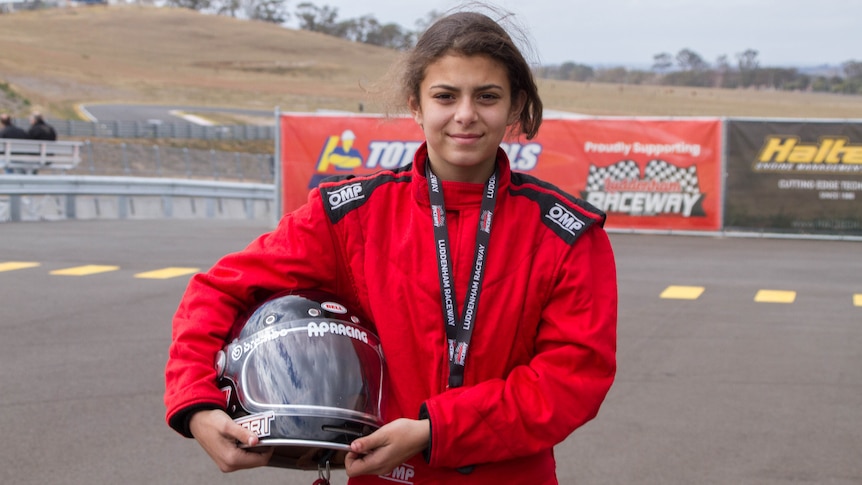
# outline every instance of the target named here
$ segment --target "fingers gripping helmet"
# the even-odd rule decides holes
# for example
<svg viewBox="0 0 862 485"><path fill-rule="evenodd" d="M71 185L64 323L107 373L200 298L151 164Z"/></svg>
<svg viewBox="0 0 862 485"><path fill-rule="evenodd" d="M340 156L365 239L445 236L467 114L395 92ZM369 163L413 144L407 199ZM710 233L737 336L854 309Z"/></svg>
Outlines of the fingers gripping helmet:
<svg viewBox="0 0 862 485"><path fill-rule="evenodd" d="M228 414L238 423L256 433L260 439L260 446L272 446L276 449L269 466L303 469L318 469L321 465L343 466L343 457L354 439L371 433L382 425L384 370L383 356L377 336L364 325L361 318L332 295L319 292L303 291L280 295L263 303L248 317L238 322L216 362L218 383L226 397Z"/></svg>

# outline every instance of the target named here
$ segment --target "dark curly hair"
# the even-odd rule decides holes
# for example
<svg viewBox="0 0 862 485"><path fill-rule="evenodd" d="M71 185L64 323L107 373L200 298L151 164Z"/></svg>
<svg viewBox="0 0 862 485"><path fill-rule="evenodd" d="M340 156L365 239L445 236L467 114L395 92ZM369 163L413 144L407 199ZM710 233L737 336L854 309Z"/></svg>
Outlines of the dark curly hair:
<svg viewBox="0 0 862 485"><path fill-rule="evenodd" d="M513 128L514 135L519 131L525 135L527 139L532 139L537 134L542 121L542 104L531 68L511 37L499 23L483 13L465 11L451 14L438 19L420 36L415 47L404 56L398 66L398 95L401 100L419 99L419 88L426 74L426 67L445 55L452 54L468 56L486 56L496 61L506 69L512 92L513 104L523 92L525 103L517 123Z"/></svg>

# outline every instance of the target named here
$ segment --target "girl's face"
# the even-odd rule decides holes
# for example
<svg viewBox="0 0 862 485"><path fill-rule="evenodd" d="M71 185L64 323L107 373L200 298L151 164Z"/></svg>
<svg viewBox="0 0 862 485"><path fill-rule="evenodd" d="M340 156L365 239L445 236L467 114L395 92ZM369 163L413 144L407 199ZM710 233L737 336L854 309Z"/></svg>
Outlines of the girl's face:
<svg viewBox="0 0 862 485"><path fill-rule="evenodd" d="M495 167L496 152L509 126L517 121L524 104L523 95L518 96L516 105L512 103L512 95L506 69L496 61L487 56L467 56L448 54L429 64L419 90L419 100L411 97L408 101L414 119L422 127L427 142L429 159L434 173L442 180L483 183L489 178Z"/></svg>

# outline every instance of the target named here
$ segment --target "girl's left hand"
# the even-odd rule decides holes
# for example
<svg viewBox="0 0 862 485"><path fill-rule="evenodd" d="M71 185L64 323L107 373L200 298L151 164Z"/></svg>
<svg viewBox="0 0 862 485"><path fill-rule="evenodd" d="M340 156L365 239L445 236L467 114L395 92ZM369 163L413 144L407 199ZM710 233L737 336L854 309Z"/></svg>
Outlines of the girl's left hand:
<svg viewBox="0 0 862 485"><path fill-rule="evenodd" d="M351 450L345 458L345 466L348 477L373 474L378 475L387 475L394 469L427 447L430 436L430 420L417 420L400 418L383 426L370 435L354 440L351 445Z"/></svg>

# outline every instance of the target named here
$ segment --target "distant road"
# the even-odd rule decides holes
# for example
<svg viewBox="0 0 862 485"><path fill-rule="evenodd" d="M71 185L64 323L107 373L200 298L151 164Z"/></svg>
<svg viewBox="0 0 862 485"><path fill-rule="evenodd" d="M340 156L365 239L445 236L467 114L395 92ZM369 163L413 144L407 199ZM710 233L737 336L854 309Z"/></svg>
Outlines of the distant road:
<svg viewBox="0 0 862 485"><path fill-rule="evenodd" d="M274 118L274 109L270 110L237 109L233 108L191 106L164 105L107 104L88 104L79 106L79 113L90 121L137 121L146 122L152 120L157 120L168 123L173 123L185 121L200 124L207 124L206 120L197 117L183 114L212 113L247 116L263 118Z"/></svg>

